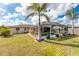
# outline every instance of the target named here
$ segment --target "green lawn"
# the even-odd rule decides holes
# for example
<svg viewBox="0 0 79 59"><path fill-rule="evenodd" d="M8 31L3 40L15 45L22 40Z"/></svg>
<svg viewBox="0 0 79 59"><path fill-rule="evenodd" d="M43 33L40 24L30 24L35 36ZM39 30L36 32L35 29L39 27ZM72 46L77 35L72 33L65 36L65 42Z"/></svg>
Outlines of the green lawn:
<svg viewBox="0 0 79 59"><path fill-rule="evenodd" d="M72 38L65 40L57 41L59 40L52 40L54 39L50 40L48 39L41 42L38 42L27 34L18 34L11 37L5 38L0 38L0 55L7 55L11 56L9 55L18 56L26 56L24 55L29 56L29 55L32 56L38 56L36 55L41 56L39 55L44 56L53 56L51 55L55 56L59 56L60 54L60 56L67 55L79 55L79 37Z"/></svg>

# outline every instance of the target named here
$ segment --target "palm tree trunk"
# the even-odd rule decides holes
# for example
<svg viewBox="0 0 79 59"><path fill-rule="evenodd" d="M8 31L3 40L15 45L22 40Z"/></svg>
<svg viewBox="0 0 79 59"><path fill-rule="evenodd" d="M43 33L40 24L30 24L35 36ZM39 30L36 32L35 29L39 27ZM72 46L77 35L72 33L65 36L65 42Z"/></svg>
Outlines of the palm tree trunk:
<svg viewBox="0 0 79 59"><path fill-rule="evenodd" d="M41 32L40 21L40 12L38 12L39 19L38 22L38 36L37 40L40 41L42 40L41 36Z"/></svg>
<svg viewBox="0 0 79 59"><path fill-rule="evenodd" d="M72 21L72 34L74 34L74 18Z"/></svg>
<svg viewBox="0 0 79 59"><path fill-rule="evenodd" d="M74 15L72 13L72 34L74 34Z"/></svg>
<svg viewBox="0 0 79 59"><path fill-rule="evenodd" d="M50 24L50 26L50 37L51 39L51 34L52 28Z"/></svg>

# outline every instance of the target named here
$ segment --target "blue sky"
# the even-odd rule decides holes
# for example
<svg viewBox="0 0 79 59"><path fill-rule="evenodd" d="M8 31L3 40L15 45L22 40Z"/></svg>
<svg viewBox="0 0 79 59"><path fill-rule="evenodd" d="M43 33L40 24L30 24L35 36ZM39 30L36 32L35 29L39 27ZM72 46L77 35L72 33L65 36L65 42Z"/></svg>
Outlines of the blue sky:
<svg viewBox="0 0 79 59"><path fill-rule="evenodd" d="M25 11L25 7L28 7L26 6L31 5L29 4L25 3L27 4L17 3L6 3L8 4L4 3L0 3L0 25L7 25L11 26L12 25L17 25L22 23L23 24L36 24L38 21L37 22L38 16L34 16L33 18L29 18L32 20L25 20L25 16L31 12L32 11ZM61 3L63 4L59 3L52 3L51 5L50 3L47 9L48 11L50 8L50 11L46 13L50 18L51 22L53 21L58 22L65 24L69 22L70 22L66 16L63 14L68 10L69 10L70 7L74 7L76 9L73 11L78 12L79 10L79 5L77 4L75 4L71 3L73 4L69 4ZM79 26L79 21L78 20L74 22L78 22L77 23ZM43 21L46 19L42 17L40 18L44 20Z"/></svg>
<svg viewBox="0 0 79 59"><path fill-rule="evenodd" d="M0 3L0 25L16 25L22 23L28 23L26 22L30 23L32 21L25 21L25 15L23 13L25 12L21 10L20 12L19 9L20 9L24 6L20 3L10 3L8 4Z"/></svg>

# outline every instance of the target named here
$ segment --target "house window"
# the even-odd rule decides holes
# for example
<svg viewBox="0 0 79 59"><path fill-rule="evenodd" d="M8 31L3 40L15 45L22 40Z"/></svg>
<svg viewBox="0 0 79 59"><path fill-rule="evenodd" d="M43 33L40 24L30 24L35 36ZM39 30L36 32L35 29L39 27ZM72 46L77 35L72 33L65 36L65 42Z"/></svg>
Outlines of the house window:
<svg viewBox="0 0 79 59"><path fill-rule="evenodd" d="M17 31L21 29L20 28L16 28Z"/></svg>
<svg viewBox="0 0 79 59"><path fill-rule="evenodd" d="M23 29L26 30L26 28Z"/></svg>

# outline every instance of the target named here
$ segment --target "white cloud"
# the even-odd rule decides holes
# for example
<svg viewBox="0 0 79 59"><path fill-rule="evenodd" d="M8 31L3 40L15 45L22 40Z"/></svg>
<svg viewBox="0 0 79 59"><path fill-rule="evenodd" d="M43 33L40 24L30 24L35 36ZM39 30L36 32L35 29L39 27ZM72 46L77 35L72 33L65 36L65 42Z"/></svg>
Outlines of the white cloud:
<svg viewBox="0 0 79 59"><path fill-rule="evenodd" d="M0 16L3 16L5 14L6 10L2 8L0 8Z"/></svg>
<svg viewBox="0 0 79 59"><path fill-rule="evenodd" d="M32 4L30 3L22 3L20 4L24 7L30 6Z"/></svg>
<svg viewBox="0 0 79 59"><path fill-rule="evenodd" d="M60 4L56 3L52 3L54 4L51 4L51 6L47 8L52 9L48 12L47 13L47 14L50 18L55 19L60 15L58 14L62 15L64 12L64 5L66 4L62 4L58 3ZM52 21L53 21L53 20L52 19Z"/></svg>
<svg viewBox="0 0 79 59"><path fill-rule="evenodd" d="M16 13L17 12L21 13L22 15L26 15L25 11L23 7L16 7L15 11L16 9Z"/></svg>
<svg viewBox="0 0 79 59"><path fill-rule="evenodd" d="M52 9L57 10L59 6L61 3L49 3L48 9Z"/></svg>
<svg viewBox="0 0 79 59"><path fill-rule="evenodd" d="M59 13L63 13L70 9L72 6L70 3L65 4L67 3L62 3L60 4L59 4L57 9L55 10L59 12Z"/></svg>
<svg viewBox="0 0 79 59"><path fill-rule="evenodd" d="M0 25L7 25L5 26L10 25L8 26L12 25L12 24L11 20L7 19L3 20L0 20Z"/></svg>
<svg viewBox="0 0 79 59"><path fill-rule="evenodd" d="M62 3L64 4L57 3L53 3L55 4L51 4L51 6L47 8L51 9L51 11L46 13L50 18L53 18L50 20L54 21L52 20L55 19L59 16L59 13L61 15L70 8L71 4ZM34 16L32 19L34 24L39 22L37 22L38 20L37 21L38 17L39 16ZM22 4L25 8L25 5L27 6L26 7L30 5L30 4ZM20 11L23 12L21 8L21 10L20 9L16 11ZM27 11L27 13L25 14L31 13Z"/></svg>
<svg viewBox="0 0 79 59"><path fill-rule="evenodd" d="M38 23L38 19L39 17L38 16L34 16L33 18L32 16L32 21L33 25L37 25ZM41 21L40 22L48 21L43 17L40 18Z"/></svg>
<svg viewBox="0 0 79 59"><path fill-rule="evenodd" d="M14 14L8 13L8 15L2 17L8 19L12 17L17 17L19 15L15 13L12 13Z"/></svg>
<svg viewBox="0 0 79 59"><path fill-rule="evenodd" d="M7 25L5 26L9 25L7 26L16 25L14 21L15 20L13 20L9 18L16 17L19 15L15 13L12 13L14 14L8 13L8 15L1 17L5 20L1 20L0 18L0 25ZM18 24L18 23L17 22L17 24Z"/></svg>
<svg viewBox="0 0 79 59"><path fill-rule="evenodd" d="M28 24L28 23L22 20L16 19L17 20L13 23L16 25L21 24Z"/></svg>
<svg viewBox="0 0 79 59"><path fill-rule="evenodd" d="M11 4L9 3L3 3L6 5Z"/></svg>
<svg viewBox="0 0 79 59"><path fill-rule="evenodd" d="M77 3L76 3L72 5L74 8L79 4Z"/></svg>
<svg viewBox="0 0 79 59"><path fill-rule="evenodd" d="M26 11L27 7L31 5L31 3L21 3L22 7L19 9L22 11Z"/></svg>
<svg viewBox="0 0 79 59"><path fill-rule="evenodd" d="M62 4L60 3L54 3L48 8L51 9L49 13L48 11L47 14L50 18L53 18L51 19L53 22L53 19L57 18L59 14L61 15L73 6L74 7L78 6L76 5L78 4L74 4L66 3L68 4L64 3ZM31 13L33 11L29 12L31 11L26 11L25 13L25 8L28 8L26 7L32 5L29 3L22 3L20 4L24 7L16 7L15 11L16 9L16 12L20 12L23 16L24 15ZM13 15L9 13L7 14L9 15L2 17L8 19L12 17L17 17L19 15L15 13ZM32 19L33 24L38 24L38 16L34 16ZM5 10L1 8L0 9L0 15L3 15L4 14L6 10ZM64 20L63 24L64 23L66 22L68 18L66 16L61 19ZM25 23L27 22L21 21L20 22L17 18L16 23L16 24L21 23ZM45 21L45 18L43 17L41 17L42 21L41 22ZM8 4L7 2L6 5Z"/></svg>
<svg viewBox="0 0 79 59"><path fill-rule="evenodd" d="M23 12L23 11L22 7L16 7L15 11L16 10L18 12Z"/></svg>
<svg viewBox="0 0 79 59"><path fill-rule="evenodd" d="M78 4L77 3L71 4L72 3L67 3L66 5L65 3L64 10L65 11L69 10L73 7L74 9Z"/></svg>
<svg viewBox="0 0 79 59"><path fill-rule="evenodd" d="M17 13L13 13L12 17L17 17L19 15Z"/></svg>
<svg viewBox="0 0 79 59"><path fill-rule="evenodd" d="M53 8L51 11L46 14L50 17L52 17L52 19L54 19L58 17L59 12L57 10L53 10Z"/></svg>
<svg viewBox="0 0 79 59"><path fill-rule="evenodd" d="M53 4L51 4L49 8L48 6L48 9L52 9L50 11L46 13L49 17L50 17L51 21L56 21L53 19L56 19L58 16L63 14L72 7L73 7L73 4L69 3L62 3L60 4L56 3L58 4L55 3ZM63 16L65 17L55 20L57 21L60 21L58 20L62 21L63 24L68 22L69 20L67 16ZM32 19L33 24L38 24L38 16L34 16ZM75 8L77 5L78 4L74 4Z"/></svg>
<svg viewBox="0 0 79 59"><path fill-rule="evenodd" d="M22 7L16 7L15 11L16 9L16 12L19 12L23 14L21 15L25 15L29 13L30 13L30 11L26 11L26 8L32 4L30 3L21 3ZM31 10L31 12L32 12L32 11Z"/></svg>
<svg viewBox="0 0 79 59"><path fill-rule="evenodd" d="M4 18L8 18L13 17L9 12L8 15L2 17Z"/></svg>
<svg viewBox="0 0 79 59"><path fill-rule="evenodd" d="M50 5L51 6L47 8L52 10L49 11L51 12L47 12L47 16L48 14L51 19L52 17L51 21L52 21L58 17L60 15L66 14L65 13L65 12L73 7L76 7L78 4L64 3L54 3Z"/></svg>
<svg viewBox="0 0 79 59"><path fill-rule="evenodd" d="M60 19L64 21L60 24L71 24L71 22L70 18L69 18L66 16L65 16L62 18Z"/></svg>

